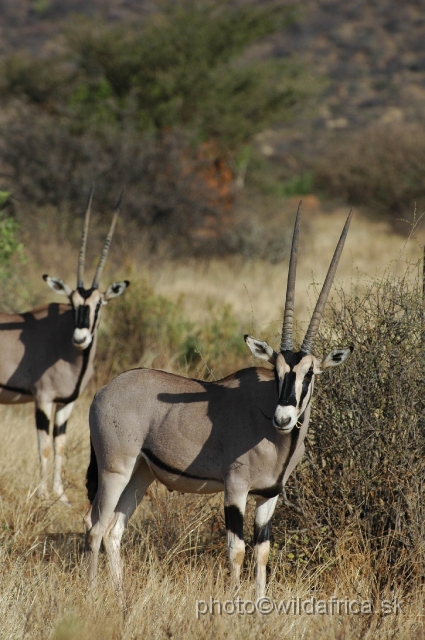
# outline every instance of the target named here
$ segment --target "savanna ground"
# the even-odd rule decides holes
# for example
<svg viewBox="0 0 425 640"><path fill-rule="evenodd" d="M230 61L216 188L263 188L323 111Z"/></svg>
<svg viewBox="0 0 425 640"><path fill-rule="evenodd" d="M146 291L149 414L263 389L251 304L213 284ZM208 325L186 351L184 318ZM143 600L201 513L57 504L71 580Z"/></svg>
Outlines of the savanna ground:
<svg viewBox="0 0 425 640"><path fill-rule="evenodd" d="M48 273L74 284L84 199L93 180L96 186L86 263L88 277L93 273L118 193L126 186L124 205L104 274L104 285L127 277L131 289L103 310L95 375L70 419L65 485L73 506L36 500L38 469L33 407L0 407L0 524L0 637L53 639L174 637L415 638L424 637L424 485L425 470L424 329L422 286L422 232L401 219L418 220L425 201L423 11L416 0L290 2L245 0L160 0L16 0L0 4L0 291L3 311L23 311L53 300L40 275ZM318 380L305 457L292 476L273 518L268 594L275 600L335 598L371 602L374 612L357 615L196 615L196 600L229 599L222 497L181 496L153 485L124 537L126 604L124 615L117 605L103 565L95 603L88 599L84 562L82 518L88 506L84 486L89 444L87 418L92 393L115 375L134 366L157 367L210 381L253 363L242 338L245 332L279 345L288 253L298 198L304 199L296 298L297 340L301 338L350 205L357 207L316 346L319 356L335 346L355 345L350 361ZM253 504L248 504L246 533L247 553L240 598L253 599L252 534ZM397 598L403 613L382 616L378 603Z"/></svg>
<svg viewBox="0 0 425 640"><path fill-rule="evenodd" d="M70 506L37 499L38 466L32 405L1 408L0 434L1 558L0 638L102 638L225 637L358 638L420 638L424 637L423 542L423 472L421 324L421 247L415 238L406 241L390 232L382 222L372 223L359 215L354 218L316 351L320 353L330 346L354 344L356 351L344 367L318 382L306 458L294 475L274 518L267 594L276 601L336 599L370 602L374 613L330 615L286 614L196 615L196 601L234 599L229 590L222 496L201 497L171 493L154 483L124 536L126 606L124 614L116 602L102 557L99 589L92 603L87 592L82 518L88 506L84 485L89 449L87 414L94 390L120 370L134 365L155 366L208 379L219 378L237 367L253 364L242 341L242 333L251 333L278 346L287 264L235 258L147 264L136 251L111 255L105 280L129 276L133 282L123 298L110 304L103 314L96 379L79 401L70 421L65 474ZM296 303L299 338L315 296L317 283L321 283L347 211L337 210L325 216L313 199L305 206L299 262ZM37 253L42 235L22 267L27 296L43 299L39 276L46 270L73 283L77 248L65 245ZM252 526L253 503L248 504L246 526L247 551L240 595L242 600L253 600ZM380 601L397 599L403 611L381 616Z"/></svg>

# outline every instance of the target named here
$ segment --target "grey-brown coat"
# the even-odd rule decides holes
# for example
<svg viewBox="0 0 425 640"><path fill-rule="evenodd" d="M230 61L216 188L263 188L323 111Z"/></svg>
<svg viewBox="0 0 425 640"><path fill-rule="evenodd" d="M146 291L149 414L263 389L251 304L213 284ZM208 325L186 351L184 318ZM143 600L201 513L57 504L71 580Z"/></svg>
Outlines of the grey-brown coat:
<svg viewBox="0 0 425 640"><path fill-rule="evenodd" d="M115 282L102 294L98 288L119 210L117 206L93 282L89 289L84 289L84 257L92 194L90 194L82 237L78 267L77 286L74 290L58 278L43 276L48 285L56 292L68 297L70 305L53 303L22 314L0 314L0 404L13 404L34 402L40 462L40 482L37 495L47 498L47 465L51 450L49 426L55 408L53 436L55 457L54 462L53 493L62 501L68 502L63 486L61 469L64 452L66 425L76 400L84 390L93 373L93 362L95 356L101 306L124 292L130 282Z"/></svg>
<svg viewBox="0 0 425 640"><path fill-rule="evenodd" d="M295 225L280 353L276 353L267 343L245 336L246 342L254 355L272 364L274 368L247 368L216 382L201 382L158 370L136 369L123 373L96 394L90 410L91 460L87 476L87 487L92 506L85 518L88 529L87 544L90 583L95 582L99 546L103 537L115 587L122 591L122 570L120 556L120 542L126 524L152 481L156 478L170 489L199 494L223 491L229 556L235 585L239 583L245 547L243 539L243 518L248 494L256 499L254 538L256 562L256 588L258 597L265 593L266 567L270 543L270 522L279 494L304 452L304 442L310 415L314 377L328 367L341 364L350 354L351 349L335 349L324 359L316 358L311 352L320 319L348 230L351 214L347 220L300 352L292 349L293 298L299 226L299 211Z"/></svg>

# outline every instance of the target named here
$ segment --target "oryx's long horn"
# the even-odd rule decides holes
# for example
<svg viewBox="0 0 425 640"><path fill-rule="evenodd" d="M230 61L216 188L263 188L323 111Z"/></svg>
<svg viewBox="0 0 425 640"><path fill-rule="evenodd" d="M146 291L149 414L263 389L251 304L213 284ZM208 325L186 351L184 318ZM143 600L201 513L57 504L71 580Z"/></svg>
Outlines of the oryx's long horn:
<svg viewBox="0 0 425 640"><path fill-rule="evenodd" d="M110 246L116 223L118 217L120 212L121 205L123 194L122 190L117 204L115 210L111 224L99 261L95 274L93 279L92 288L97 288L99 284L108 253Z"/></svg>
<svg viewBox="0 0 425 640"><path fill-rule="evenodd" d="M288 274L285 306L282 330L281 344L280 347L281 352L288 350L292 350L293 346L293 328L294 306L294 302L296 275L298 247L298 243L300 223L300 217L302 200L299 202L294 228L289 265Z"/></svg>
<svg viewBox="0 0 425 640"><path fill-rule="evenodd" d="M88 231L92 200L93 197L94 185L92 185L89 195L87 206L86 208L84 224L82 233L81 240L79 255L78 259L77 280L77 288L84 288L84 272L85 254Z"/></svg>
<svg viewBox="0 0 425 640"><path fill-rule="evenodd" d="M311 320L300 350L307 354L311 353L324 309L333 281L344 245L353 213L353 210L351 209L345 224L335 251L324 283L315 307Z"/></svg>

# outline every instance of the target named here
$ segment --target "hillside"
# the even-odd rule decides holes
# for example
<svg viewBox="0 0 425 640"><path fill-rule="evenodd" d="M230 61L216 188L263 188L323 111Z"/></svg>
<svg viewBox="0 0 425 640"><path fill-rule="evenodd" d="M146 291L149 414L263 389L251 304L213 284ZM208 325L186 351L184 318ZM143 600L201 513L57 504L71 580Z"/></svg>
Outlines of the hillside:
<svg viewBox="0 0 425 640"><path fill-rule="evenodd" d="M297 5L297 17L295 22L257 47L256 54L284 57L297 53L318 73L328 78L329 82L318 113L310 121L305 119L291 142L299 145L303 132L310 145L330 131L363 127L372 121L391 122L413 122L424 118L425 78L425 22L424 3L420 0L407 0L402 3L396 0L305 0ZM28 47L36 55L49 55L52 49L52 38L59 38L65 21L76 13L105 18L111 21L140 22L155 9L153 3L135 0L5 0L0 7L0 54ZM286 146L276 138L276 151L282 152ZM272 143L275 136L269 136ZM305 128L308 124L308 137Z"/></svg>

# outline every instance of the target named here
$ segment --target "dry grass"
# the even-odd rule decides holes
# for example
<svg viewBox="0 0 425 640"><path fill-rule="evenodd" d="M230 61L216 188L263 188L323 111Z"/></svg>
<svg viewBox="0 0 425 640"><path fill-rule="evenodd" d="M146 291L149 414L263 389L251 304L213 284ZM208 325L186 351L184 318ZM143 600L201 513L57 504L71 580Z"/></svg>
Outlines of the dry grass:
<svg viewBox="0 0 425 640"><path fill-rule="evenodd" d="M157 294L166 296L173 301L181 300L188 317L195 322L203 322L208 314L208 300L221 304L230 304L236 316L243 320L247 331L261 332L271 324L277 335L280 329L286 283L287 261L276 264L257 259L249 260L236 257L221 259L170 261L144 258L147 253L146 238L134 229L124 227L122 220L116 233L103 278L104 285L115 279L135 279L146 278ZM415 239L405 241L384 222L374 222L363 217L360 210L355 213L335 282L349 287L353 276L379 276L388 271L399 274L404 270L405 259L415 261L422 257L422 245ZM315 303L315 288L310 285L323 282L336 243L348 213L347 207L325 212L316 197L308 196L304 198L296 293L296 315L298 322L304 323L309 320L309 311ZM25 244L28 256L27 288L36 302L52 301L52 293L41 280L41 274L46 272L74 285L80 228L76 229L72 247L67 238L67 234L55 219L55 211L46 209L40 212L37 229L33 229ZM104 238L103 234L98 234L94 220L89 241L86 280L90 283ZM298 199L294 198L285 202L280 213L275 214L291 236ZM16 301L15 307L23 310L24 301ZM52 240L52 236L60 241L61 251ZM404 228L410 230L407 221Z"/></svg>
<svg viewBox="0 0 425 640"><path fill-rule="evenodd" d="M39 503L34 497L37 479L35 435L30 408L2 408L0 473L2 534L0 540L2 576L0 607L0 637L69 640L88 637L103 639L212 637L223 638L289 637L294 638L382 638L397 637L424 638L421 617L425 605L423 592L404 594L402 585L393 592L383 593L379 597L391 599L396 595L402 603L403 615L285 615L217 615L196 616L196 601L213 598L223 601L234 598L229 592L221 504L220 497L204 498L176 494L154 485L124 537L127 599L125 615L119 608L112 593L106 566L102 563L100 585L94 604L88 599L83 552L82 517L87 506L84 488L84 473L88 457L87 412L90 399L86 397L78 406L71 423L66 471L68 495L73 499L71 508L54 502ZM296 566L288 560L292 532L287 532L284 544L274 551L270 563L269 596L277 601L301 598L374 600L375 580L370 571L371 562L367 541L342 536L336 561L314 567L300 563ZM243 585L239 595L244 600L253 600L252 552L248 549ZM248 521L252 524L252 504L248 509ZM247 529L248 542L253 531Z"/></svg>
<svg viewBox="0 0 425 640"><path fill-rule="evenodd" d="M208 498L176 494L154 485L129 526L123 541L125 562L126 608L123 615L111 590L106 563L102 561L99 589L94 603L88 598L83 553L83 516L88 506L83 483L89 455L87 417L93 386L77 404L69 425L65 489L73 504L70 508L54 501L39 502L35 496L38 478L36 440L32 406L0 407L0 563L2 579L0 601L0 638L51 638L56 640L162 638L246 638L269 637L325 639L390 638L424 638L425 595L420 574L412 585L401 581L383 587L382 576L375 576L376 552L363 532L341 527L334 553L325 560L320 537L309 560L293 558L294 540L300 531L287 529L281 514L274 522L276 544L271 555L268 595L276 601L298 598L372 600L375 607L381 599L399 598L404 613L397 615L317 615L299 614L243 615L204 615L196 618L196 600L230 600L221 495ZM279 332L283 302L285 265L226 261L162 266L149 271L155 291L177 300L182 294L184 306L199 323L204 319L207 299L231 303L237 317L250 332L253 315L256 335L260 338L272 321L275 333ZM397 236L387 235L386 228L356 219L351 231L337 280L350 284L353 277L351 263L370 274L380 273L392 258L391 270L401 273L406 266L398 258L402 243ZM306 320L312 264L315 278L321 282L346 212L337 212L330 218L311 211L300 254L297 308ZM240 598L253 600L252 533L253 503L248 506L246 536L248 546ZM419 247L413 243L407 246L407 255L413 259L419 258ZM114 264L108 275L127 276ZM137 257L127 258L140 276ZM65 259L73 278L72 260Z"/></svg>
<svg viewBox="0 0 425 640"><path fill-rule="evenodd" d="M231 304L237 316L246 318L247 330L253 321L256 332L261 332L263 326L273 322L279 332L284 301L287 269L287 262L276 264L258 260L248 261L232 258L225 260L213 260L203 263L188 261L179 264L167 263L149 268L150 278L154 282L156 291L175 299L182 295L193 319L202 320L205 316L208 298ZM413 261L420 258L422 249L414 239L406 244L401 237L393 233L385 222L372 222L362 217L360 211L355 213L335 282L349 287L354 271L367 276L380 276L386 270L399 274L404 270L405 258ZM323 282L338 238L349 211L345 208L326 213L314 205L304 204L296 287L296 315L299 322L306 322L309 318L309 312L316 299L310 284ZM285 209L292 211L290 221L294 219L297 203L295 199Z"/></svg>

